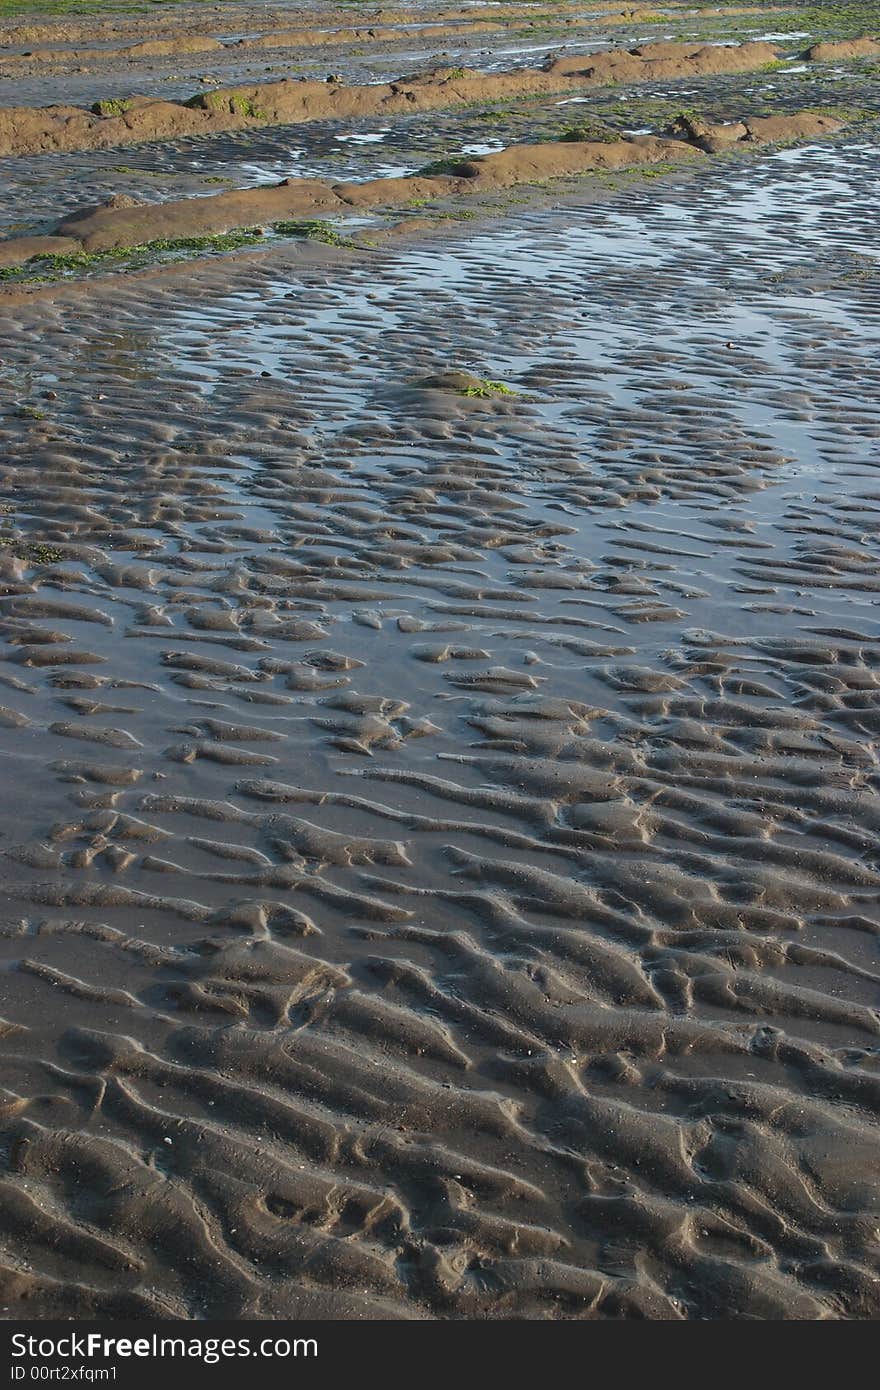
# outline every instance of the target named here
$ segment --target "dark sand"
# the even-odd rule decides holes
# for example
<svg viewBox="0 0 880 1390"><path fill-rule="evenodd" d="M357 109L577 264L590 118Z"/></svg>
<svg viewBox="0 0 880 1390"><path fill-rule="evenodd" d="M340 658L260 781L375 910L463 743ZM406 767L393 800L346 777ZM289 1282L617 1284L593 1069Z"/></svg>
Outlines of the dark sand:
<svg viewBox="0 0 880 1390"><path fill-rule="evenodd" d="M612 97L661 139L669 102L691 108L691 138L724 143L715 126L778 118L815 106L828 114L835 89L840 129L789 147L692 158L686 168L650 179L637 171L508 192L465 224L453 189L442 209L366 210L353 248L275 240L256 251L0 287L1 1293L5 1317L876 1319L880 1107L880 278L876 251L877 96L862 60L799 75L715 76L686 96L660 83ZM307 174L330 177L334 140L377 133L369 121L3 163L7 236L46 235L60 218L120 190L161 205L197 192L196 178L251 168L236 184L266 185L295 146ZM474 142L473 112L340 144L352 183ZM619 119L599 91L585 103L505 111L488 129L501 147L551 132L551 122ZM167 12L109 20L93 40L131 45L167 37ZM92 21L33 21L42 45L87 45ZM786 53L851 35L827 26L780 46ZM755 36L778 31L779 9L741 20ZM196 8L191 33L218 38L222 20ZM298 27L297 13L265 7L266 28ZM322 27L322 11L300 11L302 27Z"/></svg>

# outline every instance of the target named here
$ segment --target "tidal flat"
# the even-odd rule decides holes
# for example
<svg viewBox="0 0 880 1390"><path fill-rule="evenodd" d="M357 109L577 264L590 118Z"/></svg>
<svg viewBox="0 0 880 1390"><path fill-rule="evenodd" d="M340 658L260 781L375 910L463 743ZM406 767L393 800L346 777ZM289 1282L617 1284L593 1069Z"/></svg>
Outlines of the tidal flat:
<svg viewBox="0 0 880 1390"><path fill-rule="evenodd" d="M175 3L0 2L0 834L0 1300L9 1319L862 1320L880 1317L880 962L880 242L880 4L516 3L388 6L251 0Z"/></svg>

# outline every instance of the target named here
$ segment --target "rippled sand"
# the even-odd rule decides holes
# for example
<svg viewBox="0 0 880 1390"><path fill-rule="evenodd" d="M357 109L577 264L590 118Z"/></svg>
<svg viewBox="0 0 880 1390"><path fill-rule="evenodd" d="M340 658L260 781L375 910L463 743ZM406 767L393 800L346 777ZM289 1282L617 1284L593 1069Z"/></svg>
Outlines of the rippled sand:
<svg viewBox="0 0 880 1390"><path fill-rule="evenodd" d="M780 153L510 214L496 225L372 251L292 246L101 282L1 308L0 744L5 766L0 1067L3 1083L0 1288L7 1316L425 1318L868 1318L878 1316L878 887L880 289L875 241L877 147L848 138ZM512 394L462 395L442 376L453 367L505 384Z"/></svg>

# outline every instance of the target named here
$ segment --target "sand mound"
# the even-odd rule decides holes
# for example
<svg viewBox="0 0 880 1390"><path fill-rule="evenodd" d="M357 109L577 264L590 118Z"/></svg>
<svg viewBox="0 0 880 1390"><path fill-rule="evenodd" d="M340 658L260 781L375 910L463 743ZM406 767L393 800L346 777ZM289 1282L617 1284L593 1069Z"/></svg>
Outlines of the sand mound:
<svg viewBox="0 0 880 1390"><path fill-rule="evenodd" d="M841 128L842 123L835 118L810 111L805 111L789 115L759 118L751 117L742 122L711 123L684 114L678 118L675 130L707 153L718 153L737 144L748 142L765 144L819 137L833 133Z"/></svg>
<svg viewBox="0 0 880 1390"><path fill-rule="evenodd" d="M455 172L375 179L357 183L329 184L315 179L288 179L275 186L235 190L210 197L194 197L150 205L126 196L115 196L99 206L80 210L60 220L51 237L29 237L0 244L0 265L22 264L34 256L54 254L60 237L66 251L74 248L90 253L145 245L150 242L208 236L245 228L269 226L284 219L347 214L354 209L394 207L414 201L492 192L522 184L580 175L585 173L691 160L736 142L764 144L827 135L843 128L844 122L809 111L721 126L683 119L679 129L685 138L641 136L614 141L564 141L517 145L454 165Z"/></svg>
<svg viewBox="0 0 880 1390"><path fill-rule="evenodd" d="M141 244L161 238L173 239L221 233L241 227L269 224L280 219L330 213L343 214L355 208L395 206L419 197L453 196L501 189L532 180L578 174L595 169L616 169L672 159L693 158L698 152L684 141L649 137L612 142L586 142L513 146L506 150L462 163L459 174L380 179L330 185L319 180L289 179L274 187L237 190L210 197L189 198L157 204L119 205L116 199L97 208L83 210L62 219L56 230L57 235L76 238L84 251L93 252Z"/></svg>
<svg viewBox="0 0 880 1390"><path fill-rule="evenodd" d="M148 57L152 58L222 51L225 47L220 41L207 36L200 36L161 40L145 41L131 46L123 50L123 56L131 58Z"/></svg>
<svg viewBox="0 0 880 1390"><path fill-rule="evenodd" d="M496 73L444 68L385 83L349 87L336 81L288 80L197 93L185 102L155 100L139 96L98 104L97 110L66 106L0 108L0 156L16 156L39 152L104 148L274 124L294 124L322 119L346 119L433 110L469 104L554 94L587 85L686 78L754 69L775 58L778 50L768 43L748 43L730 48L663 43L626 51L615 50L591 57L559 59L542 70L528 69Z"/></svg>
<svg viewBox="0 0 880 1390"><path fill-rule="evenodd" d="M595 55L573 55L554 59L544 68L548 73L580 76L587 80L600 83L632 82L740 72L774 61L778 56L777 45L761 41L732 46L726 46L659 42L628 50L613 50Z"/></svg>
<svg viewBox="0 0 880 1390"><path fill-rule="evenodd" d="M880 55L880 40L869 36L863 36L854 40L824 41L816 44L807 50L805 56L809 61L826 62L875 57Z"/></svg>

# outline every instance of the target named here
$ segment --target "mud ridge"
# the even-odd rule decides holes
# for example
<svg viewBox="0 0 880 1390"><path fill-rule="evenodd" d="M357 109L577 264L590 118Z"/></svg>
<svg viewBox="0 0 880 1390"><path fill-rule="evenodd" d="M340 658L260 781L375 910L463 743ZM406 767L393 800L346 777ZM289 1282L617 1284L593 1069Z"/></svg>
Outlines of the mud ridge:
<svg viewBox="0 0 880 1390"><path fill-rule="evenodd" d="M660 43L636 49L553 59L545 69L489 74L461 69L442 69L388 83L349 87L333 81L291 80L199 93L184 103L133 96L105 104L106 115L75 107L0 108L0 156L18 156L40 152L97 149L274 124L295 124L317 120L405 114L483 102L556 94L583 87L687 78L752 70L775 60L779 49L768 43L747 43L733 47Z"/></svg>
<svg viewBox="0 0 880 1390"><path fill-rule="evenodd" d="M843 122L829 116L804 111L795 115L751 119L729 125L713 125L683 118L683 139L644 136L618 141L569 141L517 146L469 160L463 157L452 174L430 174L330 185L314 180L289 179L274 188L257 188L158 204L140 204L131 199L113 199L108 207L85 210L63 219L52 234L0 241L0 266L13 267L46 257L104 251L207 236L254 226L283 226L285 218L350 214L354 210L389 208L421 200L490 193L524 184L579 175L587 172L628 169L687 160L738 145L752 146L826 136L844 128Z"/></svg>

